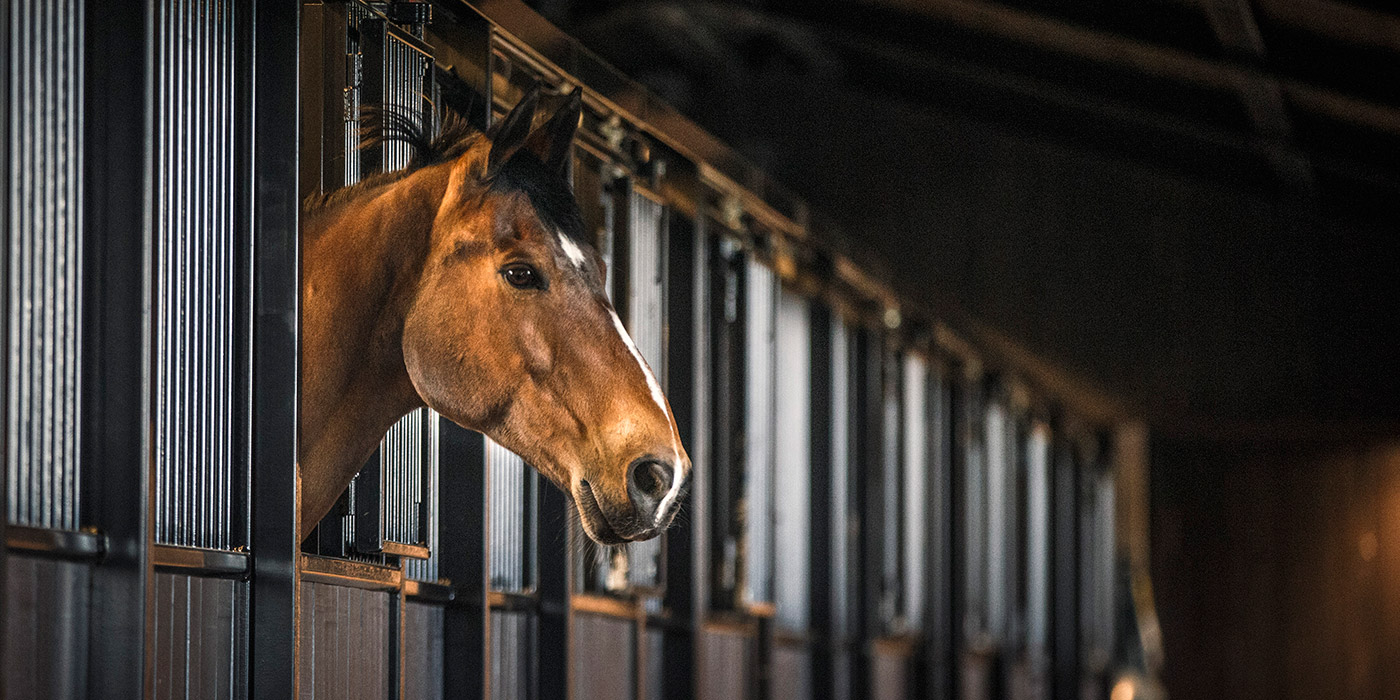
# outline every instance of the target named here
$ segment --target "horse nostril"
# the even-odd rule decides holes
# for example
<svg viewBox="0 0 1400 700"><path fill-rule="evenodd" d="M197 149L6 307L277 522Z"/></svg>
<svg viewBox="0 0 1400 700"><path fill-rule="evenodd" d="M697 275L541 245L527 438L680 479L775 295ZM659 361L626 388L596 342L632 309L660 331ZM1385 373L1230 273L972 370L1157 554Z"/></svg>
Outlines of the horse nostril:
<svg viewBox="0 0 1400 700"><path fill-rule="evenodd" d="M670 490L673 476L673 471L671 467L660 461L652 459L640 459L633 463L629 475L629 491L635 506L646 513L651 513Z"/></svg>

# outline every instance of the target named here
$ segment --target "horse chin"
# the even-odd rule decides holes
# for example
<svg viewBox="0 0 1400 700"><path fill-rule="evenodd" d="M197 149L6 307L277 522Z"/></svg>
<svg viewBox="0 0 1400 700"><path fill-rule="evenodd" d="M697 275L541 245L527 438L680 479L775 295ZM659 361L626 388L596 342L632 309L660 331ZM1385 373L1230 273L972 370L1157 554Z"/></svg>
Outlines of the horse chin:
<svg viewBox="0 0 1400 700"><path fill-rule="evenodd" d="M589 538L600 544L610 546L625 544L630 540L619 535L609 522L600 507L590 485L586 482L581 482L578 488L571 494L578 512L585 532Z"/></svg>

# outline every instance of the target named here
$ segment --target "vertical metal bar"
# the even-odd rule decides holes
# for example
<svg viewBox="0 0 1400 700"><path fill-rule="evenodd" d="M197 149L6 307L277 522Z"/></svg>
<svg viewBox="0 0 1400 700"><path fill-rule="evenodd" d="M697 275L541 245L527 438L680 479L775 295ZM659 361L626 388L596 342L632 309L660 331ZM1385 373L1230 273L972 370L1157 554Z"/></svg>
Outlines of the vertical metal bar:
<svg viewBox="0 0 1400 700"><path fill-rule="evenodd" d="M0 200L4 205L0 220L0 307L9 313L12 293L10 269L14 231L12 221L16 208L12 200L10 172L15 159L11 139L11 110L15 103L11 91L11 33L12 3L0 3L0 57L5 57L6 67L0 71L0 127ZM7 318L0 326L0 387L4 387L0 399L0 468L0 620L9 620L6 596L9 574L6 529L10 516L11 469L17 469L11 463L11 441L15 439L9 423L12 379L11 336L12 318ZM5 684L0 682L0 700L6 700Z"/></svg>
<svg viewBox="0 0 1400 700"><path fill-rule="evenodd" d="M697 308L703 310L700 283L704 278L703 244L696 241L703 237L695 223L678 213L673 213L668 227L667 270L667 392L683 444L688 447L697 481L709 470L705 461L703 428L698 421L699 397L706 395L699 371L704 358L702 324L697 317ZM662 632L663 697L649 700L681 700L695 696L694 659L695 581L695 555L704 548L700 536L704 519L696 509L697 488L692 488L690 501L684 507L690 511L689 517L680 518L666 536L664 606L676 624Z"/></svg>
<svg viewBox="0 0 1400 700"><path fill-rule="evenodd" d="M810 624L816 641L811 658L812 686L816 700L826 700L837 696L836 656L837 632L833 614L835 597L841 593L832 586L832 573L835 566L835 538L840 534L832 527L836 521L831 497L812 497L810 501L810 541L809 576ZM833 494L833 422L841 411L834 405L833 376L832 314L824 304L810 304L810 398L811 404L810 487L813 494Z"/></svg>
<svg viewBox="0 0 1400 700"><path fill-rule="evenodd" d="M149 553L152 493L148 359L151 321L143 312L150 302L149 268L152 241L151 194L152 153L150 136L154 93L148 79L154 48L151 42L153 16L145 3L118 3L82 19L86 41L85 71L89 96L85 108L85 184L84 229L88 233L83 256L90 261L83 296L87 347L105 349L83 357L83 415L92 418L82 423L84 490L98 497L85 499L84 523L102 528L108 544L107 557L93 571L91 625L102 633L90 635L88 685L112 697L141 697L150 686L152 582Z"/></svg>
<svg viewBox="0 0 1400 700"><path fill-rule="evenodd" d="M537 642L538 700L567 700L569 696L570 638L573 622L572 606L570 601L572 573L574 568L569 544L571 537L583 537L582 533L570 531L573 517L568 495L538 476L540 522L555 524L556 530L539 540L539 579L538 583L539 609L536 638Z"/></svg>
<svg viewBox="0 0 1400 700"><path fill-rule="evenodd" d="M1079 502L1078 461L1073 442L1062 429L1054 432L1058 438L1053 447L1052 476L1052 498L1053 528L1051 569L1053 573L1050 654L1052 660L1049 674L1052 678L1051 697L1057 700L1069 700L1080 697L1079 679L1080 657L1079 590L1080 582Z"/></svg>
<svg viewBox="0 0 1400 700"><path fill-rule="evenodd" d="M282 698L298 696L299 578L297 572L299 549L298 485L296 477L300 251L298 229L298 77L300 4L267 0L244 0L238 7L244 11L244 51L236 52L243 64L239 118L249 127L239 142L250 160L243 173L250 188L241 192L240 205L251 207L245 225L254 250L254 331L252 404L253 459L251 621L251 698Z"/></svg>
<svg viewBox="0 0 1400 700"><path fill-rule="evenodd" d="M958 463L954 437L956 433L956 411L954 374L950 368L942 367L934 371L929 394L930 421L929 440L930 473L926 483L926 503L930 504L929 515L930 536L926 542L927 569L924 577L929 598L925 610L924 626L927 636L925 651L927 677L922 689L925 696L940 700L951 700L957 696L956 659L957 638L956 629L958 584L956 546L960 515L957 511L955 495L959 488L956 467Z"/></svg>
<svg viewBox="0 0 1400 700"><path fill-rule="evenodd" d="M233 336L234 344L232 371L234 379L231 427L238 443L233 454L237 471L230 474L230 545L252 546L253 469L254 343L256 319L253 312L255 279L254 267L254 238L250 227L243 224L250 218L251 172L248 160L251 156L249 120L244 107L249 99L248 78L251 69L241 48L249 36L245 29L251 22L247 5L240 0L223 0L228 24L225 40L231 58L226 79L229 90L226 111L231 126L226 153L233 165L227 174L227 186L232 195L225 217L233 253L234 292L232 298L237 310ZM238 624L249 624L251 620L245 619Z"/></svg>
<svg viewBox="0 0 1400 700"><path fill-rule="evenodd" d="M882 368L884 350L882 338L872 330L861 330L855 336L853 403L855 414L853 438L857 463L852 465L854 510L860 520L859 527L860 536L854 552L855 571L859 572L854 583L855 591L851 631L857 642L852 660L851 697L860 698L869 695L872 665L866 641L876 634L881 573L879 558L882 545L879 525L882 521L884 504L881 497L881 487L884 479L883 444L883 405Z"/></svg>
<svg viewBox="0 0 1400 700"><path fill-rule="evenodd" d="M489 644L490 612L487 596L490 575L486 552L489 541L489 469L473 470L472 465L485 465L485 437L444 421L441 425L441 459L446 467L442 472L442 499L455 507L443 510L441 526L453 536L443 538L440 569L443 576L453 581L457 589L457 597L445 612L443 683L446 699L489 698L488 670L491 658Z"/></svg>

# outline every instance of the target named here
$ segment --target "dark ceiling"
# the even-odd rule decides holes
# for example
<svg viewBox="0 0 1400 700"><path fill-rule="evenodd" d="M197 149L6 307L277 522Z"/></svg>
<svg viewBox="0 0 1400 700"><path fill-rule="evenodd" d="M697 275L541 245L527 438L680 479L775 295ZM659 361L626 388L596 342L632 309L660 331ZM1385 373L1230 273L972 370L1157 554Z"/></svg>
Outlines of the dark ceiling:
<svg viewBox="0 0 1400 700"><path fill-rule="evenodd" d="M793 188L880 258L891 281L959 325L992 332L1097 383L1168 431L1214 437L1267 439L1393 428L1400 417L1400 374L1392 370L1400 321L1395 285L1400 194L1400 17L1381 2L1345 3L1328 0L1014 0L917 0L720 2L539 0L531 6Z"/></svg>

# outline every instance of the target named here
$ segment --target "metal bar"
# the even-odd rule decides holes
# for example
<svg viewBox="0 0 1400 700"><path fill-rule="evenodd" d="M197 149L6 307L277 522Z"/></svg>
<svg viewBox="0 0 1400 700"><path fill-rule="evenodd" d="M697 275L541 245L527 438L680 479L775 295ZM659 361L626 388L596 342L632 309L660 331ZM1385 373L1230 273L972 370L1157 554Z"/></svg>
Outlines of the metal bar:
<svg viewBox="0 0 1400 700"><path fill-rule="evenodd" d="M635 619L637 615L637 604L633 601L623 599L611 596L584 594L574 594L569 601L573 611L599 615L603 615L623 619Z"/></svg>
<svg viewBox="0 0 1400 700"><path fill-rule="evenodd" d="M826 700L837 696L835 650L837 634L833 612L835 592L832 585L832 571L835 566L833 516L832 498L812 497L809 502L811 550L809 564L810 625L816 640L811 657L812 686L816 700ZM833 404L832 313L825 305L812 303L809 307L811 336L811 370L810 393L811 408L810 487L813 494L832 494L833 422L838 413Z"/></svg>
<svg viewBox="0 0 1400 700"><path fill-rule="evenodd" d="M1051 697L1055 700L1071 700L1081 697L1079 679L1081 639L1079 597L1080 578L1079 503L1078 461L1073 442L1065 437L1063 426L1058 426L1052 465L1052 488L1053 536L1051 569L1052 575L1051 650Z"/></svg>
<svg viewBox="0 0 1400 700"><path fill-rule="evenodd" d="M254 245L253 450L252 547L250 698L282 698L298 696L299 576L299 521L296 459L300 253L298 223L299 138L297 73L299 64L300 4L267 0L245 0L238 6L246 18L240 35L247 50L237 53L245 62L239 86L240 121L250 119L251 128L241 140L251 160L245 174L251 186L238 200L249 209L245 225Z"/></svg>
<svg viewBox="0 0 1400 700"><path fill-rule="evenodd" d="M242 578L248 575L250 557L248 553L166 545L153 545L151 557L153 565L156 571L198 576L220 576Z"/></svg>
<svg viewBox="0 0 1400 700"><path fill-rule="evenodd" d="M10 323L8 319L0 323L0 388L4 393L0 395L0 543L9 543L8 523L10 510L9 495L11 485L9 409L12 373L10 351L11 346ZM11 23L12 3L0 3L0 56L6 57L6 68L0 71L0 97L6 106L0 107L0 162L8 164L15 162L11 144L11 72L9 68L11 52ZM11 196L10 167L0 167L0 200L4 205L4 214L0 214L0 308L10 310L11 284L10 274L12 230L11 213L17 211ZM0 620L9 620L7 597L9 576L8 547L0 545ZM7 694L4 683L0 681L0 700L5 700Z"/></svg>
<svg viewBox="0 0 1400 700"><path fill-rule="evenodd" d="M401 570L395 567L338 558L304 554L299 557L301 577L303 581L329 584L366 590L395 591L400 590L403 579Z"/></svg>
<svg viewBox="0 0 1400 700"><path fill-rule="evenodd" d="M700 397L707 396L699 373L704 357L702 324L697 317L697 310L703 313L704 304L697 301L703 279L702 233L690 218L673 211L669 217L666 273L667 393L682 441L689 449L696 481L706 471L703 428L699 420ZM663 568L665 579L663 606L668 614L663 627L662 660L664 697L650 700L679 700L695 696L695 648L696 584L695 561L698 551L703 550L703 517L696 510L697 488L692 487L690 501L684 506L692 512L677 522L666 535ZM661 626L654 618L648 626Z"/></svg>
<svg viewBox="0 0 1400 700"><path fill-rule="evenodd" d="M409 600L443 605L452 603L456 597L455 589L449 585L406 578L403 583L403 592Z"/></svg>
<svg viewBox="0 0 1400 700"><path fill-rule="evenodd" d="M573 610L570 600L572 573L574 569L569 543L573 537L582 537L573 524L575 517L570 511L569 497L542 476L537 476L539 492L539 522L557 524L558 530L538 539L538 589L540 610L537 621L537 659L539 700L567 700L570 662L570 636L572 628Z"/></svg>
<svg viewBox="0 0 1400 700"><path fill-rule="evenodd" d="M950 368L943 367L934 372L930 394L930 477L927 481L927 502L931 505L929 519L931 534L927 541L927 570L925 574L926 589L929 599L923 624L928 641L925 647L925 683L921 690L925 696L943 700L957 697L957 605L958 577L957 538L961 515L957 508L955 495L961 488L957 474L958 455L954 441L956 412L953 373Z"/></svg>
<svg viewBox="0 0 1400 700"><path fill-rule="evenodd" d="M861 534L854 552L855 571L859 572L856 579L851 631L857 645L852 656L851 697L868 697L873 664L865 640L879 636L879 594L881 587L880 554L883 545L879 525L883 520L884 504L880 494L884 476L883 447L883 400L882 369L884 350L882 337L873 330L863 329L856 333L853 364L854 452L858 461L852 465L854 511L860 520L858 529Z"/></svg>
<svg viewBox="0 0 1400 700"><path fill-rule="evenodd" d="M431 558L431 553L428 546L420 545L412 545L389 541L384 541L380 551L385 555L402 558L425 560Z"/></svg>
<svg viewBox="0 0 1400 700"><path fill-rule="evenodd" d="M84 347L104 349L83 357L82 428L84 491L89 494L81 522L100 528L107 540L107 557L93 570L91 628L102 632L89 637L88 686L112 697L140 697L150 688L152 579L149 546L151 532L150 407L146 381L151 319L143 313L150 299L148 267L152 250L150 121L154 96L147 69L153 56L151 15L145 3L119 3L84 17L87 99L85 107L83 226L86 234L83 255L88 261L83 289Z"/></svg>
<svg viewBox="0 0 1400 700"><path fill-rule="evenodd" d="M443 510L441 526L450 536L442 539L440 557L440 575L453 582L457 596L445 615L443 671L445 698L490 698L488 685L490 612L487 602L489 575L486 551L488 544L488 471L479 467L484 464L484 437L442 420L441 451L443 465L441 498L454 506Z"/></svg>
<svg viewBox="0 0 1400 700"><path fill-rule="evenodd" d="M487 599L490 607L495 610L512 611L538 611L540 607L540 601L537 595L525 593L517 593L495 590L490 590Z"/></svg>
<svg viewBox="0 0 1400 700"><path fill-rule="evenodd" d="M707 484L710 570L709 599L703 604L712 609L731 609L738 605L741 586L739 539L742 535L737 513L741 507L742 479L747 457L742 438L745 434L746 373L745 340L747 333L747 318L741 311L746 306L747 280L743 273L744 259L736 243L725 228L716 222L716 235L706 238L711 296L709 300L711 376L714 401L710 405L711 464L715 467Z"/></svg>
<svg viewBox="0 0 1400 700"><path fill-rule="evenodd" d="M22 553L74 560L99 560L104 556L107 550L105 538L97 532L61 530L31 527L9 524L5 531L4 549Z"/></svg>

